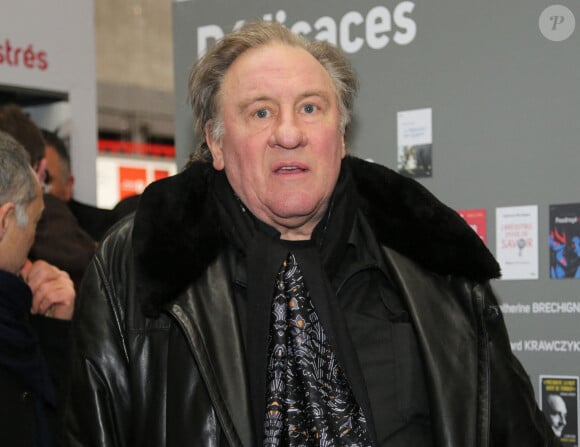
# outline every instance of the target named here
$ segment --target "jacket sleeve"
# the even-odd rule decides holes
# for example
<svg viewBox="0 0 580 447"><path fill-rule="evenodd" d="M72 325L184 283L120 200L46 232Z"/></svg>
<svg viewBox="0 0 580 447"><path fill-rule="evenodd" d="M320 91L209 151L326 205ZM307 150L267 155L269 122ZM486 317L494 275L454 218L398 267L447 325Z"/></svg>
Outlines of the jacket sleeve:
<svg viewBox="0 0 580 447"><path fill-rule="evenodd" d="M560 442L554 435L536 401L533 388L528 375L519 361L512 352L505 323L496 298L489 284L484 288L483 325L487 333L490 371L490 394L489 399L490 421L490 446L495 447L519 446L536 447L560 447Z"/></svg>
<svg viewBox="0 0 580 447"><path fill-rule="evenodd" d="M127 447L131 444L128 434L130 429L130 397L128 381L129 362L125 337L124 306L125 294L122 289L126 283L127 265L130 261L128 242L130 235L130 225L125 225L105 240L87 269L76 304L72 328L71 358L68 385L64 403L62 435L64 446Z"/></svg>

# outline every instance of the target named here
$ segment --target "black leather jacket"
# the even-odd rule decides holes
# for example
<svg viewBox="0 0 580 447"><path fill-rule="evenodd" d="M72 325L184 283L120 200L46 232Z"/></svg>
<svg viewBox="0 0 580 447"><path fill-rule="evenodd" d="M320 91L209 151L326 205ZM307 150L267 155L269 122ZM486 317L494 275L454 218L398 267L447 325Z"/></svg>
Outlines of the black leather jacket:
<svg viewBox="0 0 580 447"><path fill-rule="evenodd" d="M246 367L240 329L230 277L232 256L215 220L210 192L212 169L209 165L194 165L185 172L150 187L143 196L136 218L122 222L103 242L85 277L75 313L72 376L65 412L65 446L257 446L252 431ZM384 264L400 289L415 327L426 373L434 440L438 447L534 447L558 445L536 404L528 376L511 351L503 319L487 280L500 274L497 264L480 240L457 214L439 202L420 185L381 166L347 158L360 195L359 218L365 230L373 232L384 255Z"/></svg>

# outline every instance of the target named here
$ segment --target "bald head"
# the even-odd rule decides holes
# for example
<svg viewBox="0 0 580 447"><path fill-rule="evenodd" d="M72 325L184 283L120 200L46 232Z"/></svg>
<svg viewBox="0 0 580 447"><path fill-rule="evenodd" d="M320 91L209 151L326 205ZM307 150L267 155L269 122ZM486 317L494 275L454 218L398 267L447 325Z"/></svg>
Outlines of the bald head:
<svg viewBox="0 0 580 447"><path fill-rule="evenodd" d="M566 404L562 397L555 394L551 394L546 398L547 410L549 421L551 425L552 429L556 436L561 437L563 429L566 425L567 409Z"/></svg>

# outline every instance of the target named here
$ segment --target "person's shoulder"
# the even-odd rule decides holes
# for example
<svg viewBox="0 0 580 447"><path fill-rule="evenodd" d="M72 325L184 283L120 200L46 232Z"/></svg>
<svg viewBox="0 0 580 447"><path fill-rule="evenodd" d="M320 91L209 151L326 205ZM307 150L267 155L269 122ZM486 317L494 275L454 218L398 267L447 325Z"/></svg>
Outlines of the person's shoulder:
<svg viewBox="0 0 580 447"><path fill-rule="evenodd" d="M406 177L384 166L353 157L347 157L346 162L351 171L359 201L359 208L373 230L379 243L395 250L435 273L464 277L481 283L500 276L500 267L488 248L477 234L457 212L442 202L425 187L414 179Z"/></svg>
<svg viewBox="0 0 580 447"><path fill-rule="evenodd" d="M189 231L191 226L197 226L200 221L204 222L203 216L211 215L208 205L212 200L211 190L215 171L210 163L194 163L186 169L175 175L151 183L144 191L140 198L135 214L135 233L144 236L140 239L149 245L153 234L168 234L170 244L178 232ZM154 239L159 240L158 235Z"/></svg>
<svg viewBox="0 0 580 447"><path fill-rule="evenodd" d="M113 224L106 233L100 242L97 251L97 256L104 259L109 259L113 256L119 256L124 257L132 250L132 243L131 239L134 222L134 214L130 214L122 218Z"/></svg>
<svg viewBox="0 0 580 447"><path fill-rule="evenodd" d="M100 243L101 250L103 246L118 243L124 242L130 239L131 233L133 229L134 221L134 214L130 214L123 217L114 223L110 228Z"/></svg>
<svg viewBox="0 0 580 447"><path fill-rule="evenodd" d="M79 221L84 220L96 219L100 221L101 220L112 219L113 214L113 210L104 208L100 208L86 203L80 202L74 199L72 199L67 203L68 207L75 216Z"/></svg>
<svg viewBox="0 0 580 447"><path fill-rule="evenodd" d="M71 199L67 204L69 208L77 220L80 226L96 241L100 241L105 233L116 220L113 210L94 206Z"/></svg>
<svg viewBox="0 0 580 447"><path fill-rule="evenodd" d="M118 220L136 211L140 202L141 194L129 196L124 198L116 204L112 211L114 215L116 220Z"/></svg>
<svg viewBox="0 0 580 447"><path fill-rule="evenodd" d="M169 200L173 199L179 201L180 199L189 200L185 198L192 195L203 195L211 185L211 180L216 172L210 163L202 162L197 162L191 164L185 169L176 174L156 181L150 184L145 190L141 196L139 204L144 202L148 205L152 202Z"/></svg>
<svg viewBox="0 0 580 447"><path fill-rule="evenodd" d="M46 193L43 195L44 207L43 217L48 216L55 216L64 217L72 220L76 222L76 218L66 203L57 197L49 193Z"/></svg>

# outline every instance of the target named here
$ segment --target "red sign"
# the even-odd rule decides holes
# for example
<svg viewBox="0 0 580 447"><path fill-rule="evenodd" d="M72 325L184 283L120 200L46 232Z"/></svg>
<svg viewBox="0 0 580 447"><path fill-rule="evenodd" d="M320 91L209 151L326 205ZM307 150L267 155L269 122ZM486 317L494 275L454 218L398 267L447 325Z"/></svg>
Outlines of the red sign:
<svg viewBox="0 0 580 447"><path fill-rule="evenodd" d="M129 167L119 166L119 200L135 195L141 194L147 185L147 168L141 168Z"/></svg>
<svg viewBox="0 0 580 447"><path fill-rule="evenodd" d="M478 234L485 244L487 244L486 235L486 209L472 209L470 210L461 210L457 211L460 216L467 222L474 231Z"/></svg>
<svg viewBox="0 0 580 447"><path fill-rule="evenodd" d="M156 181L158 180L169 176L169 172L166 170L161 170L155 169L154 172L154 180Z"/></svg>
<svg viewBox="0 0 580 447"><path fill-rule="evenodd" d="M108 153L141 155L146 156L153 156L169 158L175 158L175 147L172 145L145 143L141 143L129 141L113 140L99 139L98 144L98 151L102 154Z"/></svg>

